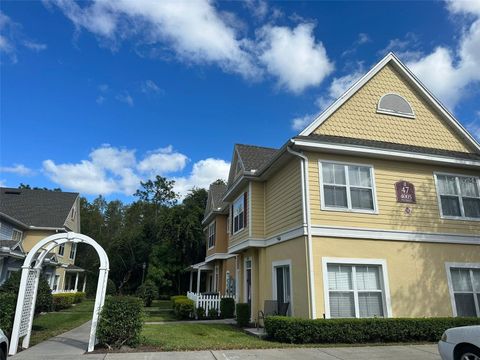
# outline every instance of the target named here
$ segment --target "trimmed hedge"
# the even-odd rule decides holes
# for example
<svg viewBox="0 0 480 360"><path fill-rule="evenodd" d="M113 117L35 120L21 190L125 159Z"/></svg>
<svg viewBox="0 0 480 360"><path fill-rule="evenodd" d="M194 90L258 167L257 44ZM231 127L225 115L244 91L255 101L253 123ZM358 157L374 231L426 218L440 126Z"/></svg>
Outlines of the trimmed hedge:
<svg viewBox="0 0 480 360"><path fill-rule="evenodd" d="M35 310L35 314L38 314L42 312L49 312L53 310L53 301L52 292L48 283L45 277L41 276L39 280Z"/></svg>
<svg viewBox="0 0 480 360"><path fill-rule="evenodd" d="M9 337L13 324L14 317L16 305L16 294L10 293L4 293L0 292L0 329L2 329L8 337Z"/></svg>
<svg viewBox="0 0 480 360"><path fill-rule="evenodd" d="M236 305L236 317L237 325L241 327L247 327L250 322L250 307L248 303L239 303L237 304Z"/></svg>
<svg viewBox="0 0 480 360"><path fill-rule="evenodd" d="M174 313L177 319L182 320L188 319L192 317L194 313L194 301L191 300L185 297L186 298L180 297L178 297L173 301Z"/></svg>
<svg viewBox="0 0 480 360"><path fill-rule="evenodd" d="M52 295L53 301L53 305L54 311L58 311L66 309L71 307L75 302L76 294L74 293L57 293L59 294L54 294Z"/></svg>
<svg viewBox="0 0 480 360"><path fill-rule="evenodd" d="M234 317L235 305L235 300L232 298L222 298L220 301L220 314L222 318L232 318Z"/></svg>
<svg viewBox="0 0 480 360"><path fill-rule="evenodd" d="M435 342L439 341L444 331L448 328L480 324L480 318L379 318L357 319L318 319L314 320L276 316L272 316L265 319L265 329L269 338L275 341L287 343L368 343L391 342Z"/></svg>
<svg viewBox="0 0 480 360"><path fill-rule="evenodd" d="M74 293L74 302L75 304L80 303L86 299L86 293L84 292L76 292L78 293Z"/></svg>
<svg viewBox="0 0 480 360"><path fill-rule="evenodd" d="M119 348L124 345L135 347L140 343L141 334L144 317L143 302L140 298L125 296L108 296L102 309L100 321L97 332L99 342L110 348Z"/></svg>
<svg viewBox="0 0 480 360"><path fill-rule="evenodd" d="M151 307L153 300L157 299L158 297L158 289L154 282L150 280L148 280L138 288L136 293L138 297L142 298L146 307Z"/></svg>

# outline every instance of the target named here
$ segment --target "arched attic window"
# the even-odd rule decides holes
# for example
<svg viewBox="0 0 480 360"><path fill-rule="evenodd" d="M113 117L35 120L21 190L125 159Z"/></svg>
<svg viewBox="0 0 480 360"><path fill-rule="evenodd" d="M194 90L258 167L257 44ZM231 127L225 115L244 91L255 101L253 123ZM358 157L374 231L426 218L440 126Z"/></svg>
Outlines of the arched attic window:
<svg viewBox="0 0 480 360"><path fill-rule="evenodd" d="M414 112L411 106L406 99L401 96L397 94L390 93L382 96L378 102L377 111L379 113L403 117L411 118L415 118Z"/></svg>

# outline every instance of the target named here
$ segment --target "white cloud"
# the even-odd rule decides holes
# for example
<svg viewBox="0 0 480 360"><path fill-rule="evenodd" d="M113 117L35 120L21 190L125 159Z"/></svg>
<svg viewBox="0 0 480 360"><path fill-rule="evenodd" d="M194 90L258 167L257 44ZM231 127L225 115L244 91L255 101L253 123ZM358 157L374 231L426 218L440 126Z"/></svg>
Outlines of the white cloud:
<svg viewBox="0 0 480 360"><path fill-rule="evenodd" d="M22 164L16 164L10 167L0 167L0 173L10 173L15 174L20 176L24 176L33 175L34 173L33 169L28 168Z"/></svg>
<svg viewBox="0 0 480 360"><path fill-rule="evenodd" d="M124 93L119 94L115 97L118 101L122 102L130 106L130 107L134 106L134 101L131 95L127 92L122 92Z"/></svg>
<svg viewBox="0 0 480 360"><path fill-rule="evenodd" d="M121 193L130 196L140 187L140 182L153 178L157 175L172 177L176 182L175 188L183 197L192 187L202 187L207 188L209 184L219 178L227 179L229 164L219 159L210 159L201 160L193 164L191 172L186 176L177 175L185 170L188 160L187 156L173 149L171 145L147 153L138 161L135 149L122 149L108 145L104 145L91 151L87 160L82 160L77 163L66 163L58 164L50 159L43 161L43 170L46 176L63 188L80 192L85 195Z"/></svg>
<svg viewBox="0 0 480 360"><path fill-rule="evenodd" d="M457 47L453 49L442 46L437 47L433 52L416 60L406 63L419 78L447 107L453 110L463 97L467 96L469 87L474 84L480 82L480 12L478 9L480 6L478 1L455 1L447 3L447 9L454 14L467 14L475 20L469 22L466 18L462 17L461 21L465 21L464 25L464 29Z"/></svg>
<svg viewBox="0 0 480 360"><path fill-rule="evenodd" d="M268 72L278 78L278 84L283 87L295 93L301 93L306 87L317 86L333 71L334 67L333 63L329 60L325 48L321 42L317 42L313 33L314 26L311 24L301 24L293 29L287 27L269 26L265 26L258 32L259 40L259 59L266 67Z"/></svg>
<svg viewBox="0 0 480 360"><path fill-rule="evenodd" d="M158 94L163 93L163 90L152 80L146 80L141 82L140 87L141 92L147 94Z"/></svg>
<svg viewBox="0 0 480 360"><path fill-rule="evenodd" d="M195 187L204 188L208 189L208 186L217 179L227 179L230 166L230 163L220 159L208 158L207 159L198 161L194 164L191 173L187 176L174 178L175 182L175 191L179 193L183 198L188 192L188 191Z"/></svg>
<svg viewBox="0 0 480 360"><path fill-rule="evenodd" d="M23 43L23 45L31 50L38 52L48 49L46 44L38 43L33 41L27 40L26 39Z"/></svg>
<svg viewBox="0 0 480 360"><path fill-rule="evenodd" d="M293 130L297 131L301 131L309 125L313 120L315 115L311 114L294 118L291 122L291 126Z"/></svg>
<svg viewBox="0 0 480 360"><path fill-rule="evenodd" d="M165 174L180 171L184 169L188 161L188 157L185 155L174 151L171 145L167 147L159 149L149 153L138 165L138 170L143 173L161 174Z"/></svg>

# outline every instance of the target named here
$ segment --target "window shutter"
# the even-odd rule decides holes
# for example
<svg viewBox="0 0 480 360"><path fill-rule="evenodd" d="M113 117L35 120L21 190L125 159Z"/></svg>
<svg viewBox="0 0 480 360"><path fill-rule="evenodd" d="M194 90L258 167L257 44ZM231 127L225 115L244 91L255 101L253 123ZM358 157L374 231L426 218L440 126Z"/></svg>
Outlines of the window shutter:
<svg viewBox="0 0 480 360"><path fill-rule="evenodd" d="M248 224L247 222L248 216L248 194L246 191L244 194L244 226L245 228Z"/></svg>

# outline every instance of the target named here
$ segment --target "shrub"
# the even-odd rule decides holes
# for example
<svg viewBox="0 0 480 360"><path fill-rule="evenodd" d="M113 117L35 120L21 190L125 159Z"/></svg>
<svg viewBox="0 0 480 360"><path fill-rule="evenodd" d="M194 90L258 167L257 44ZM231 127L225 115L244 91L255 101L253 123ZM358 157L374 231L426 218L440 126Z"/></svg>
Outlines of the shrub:
<svg viewBox="0 0 480 360"><path fill-rule="evenodd" d="M174 301L174 312L177 319L182 320L191 318L194 312L194 303L193 301L189 299L179 298Z"/></svg>
<svg viewBox="0 0 480 360"><path fill-rule="evenodd" d="M74 304L75 298L75 293L57 293L59 294L54 294L52 295L53 299L53 307L55 311L57 311L69 308Z"/></svg>
<svg viewBox="0 0 480 360"><path fill-rule="evenodd" d="M10 277L4 282L0 288L0 292L9 293L11 293L17 295L19 291L21 276L21 270L11 273Z"/></svg>
<svg viewBox="0 0 480 360"><path fill-rule="evenodd" d="M175 309L175 301L178 299L188 299L188 297L184 295L174 295L176 296L171 296L170 298L172 305L172 309Z"/></svg>
<svg viewBox="0 0 480 360"><path fill-rule="evenodd" d="M140 298L125 296L108 296L101 313L100 321L97 332L99 342L105 345L109 348L119 348L124 345L134 347L138 345L140 341L140 337L143 325L144 316L143 307L143 302Z"/></svg>
<svg viewBox="0 0 480 360"><path fill-rule="evenodd" d="M454 327L480 324L480 318L379 318L357 319L318 319L314 320L275 316L265 318L265 327L268 337L275 341L290 343L359 343L382 342L437 342L446 329Z"/></svg>
<svg viewBox="0 0 480 360"><path fill-rule="evenodd" d="M80 303L86 298L86 293L84 292L76 292L78 293L74 293L74 302L75 304Z"/></svg>
<svg viewBox="0 0 480 360"><path fill-rule="evenodd" d="M116 285L115 284L113 280L109 279L108 280L107 282L106 295L116 295L117 291Z"/></svg>
<svg viewBox="0 0 480 360"><path fill-rule="evenodd" d="M42 275L39 280L35 310L36 314L43 312L49 312L53 310L53 299L50 287L46 279Z"/></svg>
<svg viewBox="0 0 480 360"><path fill-rule="evenodd" d="M208 313L208 317L213 318L218 318L218 310L216 308L213 308L209 309Z"/></svg>
<svg viewBox="0 0 480 360"><path fill-rule="evenodd" d="M13 324L16 305L16 298L17 298L16 294L3 292L0 292L0 327L5 333L7 337L9 337Z"/></svg>
<svg viewBox="0 0 480 360"><path fill-rule="evenodd" d="M205 309L202 307L197 307L196 311L196 315L198 319L202 319L205 318Z"/></svg>
<svg viewBox="0 0 480 360"><path fill-rule="evenodd" d="M237 325L241 327L244 327L248 325L250 321L250 307L248 303L240 303L236 304L236 317Z"/></svg>
<svg viewBox="0 0 480 360"><path fill-rule="evenodd" d="M151 306L154 299L158 298L158 289L154 282L148 279L145 283L140 286L137 290L137 296L141 298L143 300L144 304L147 308Z"/></svg>
<svg viewBox="0 0 480 360"><path fill-rule="evenodd" d="M235 304L235 300L232 298L222 298L220 301L220 314L222 318L233 318L234 316Z"/></svg>

